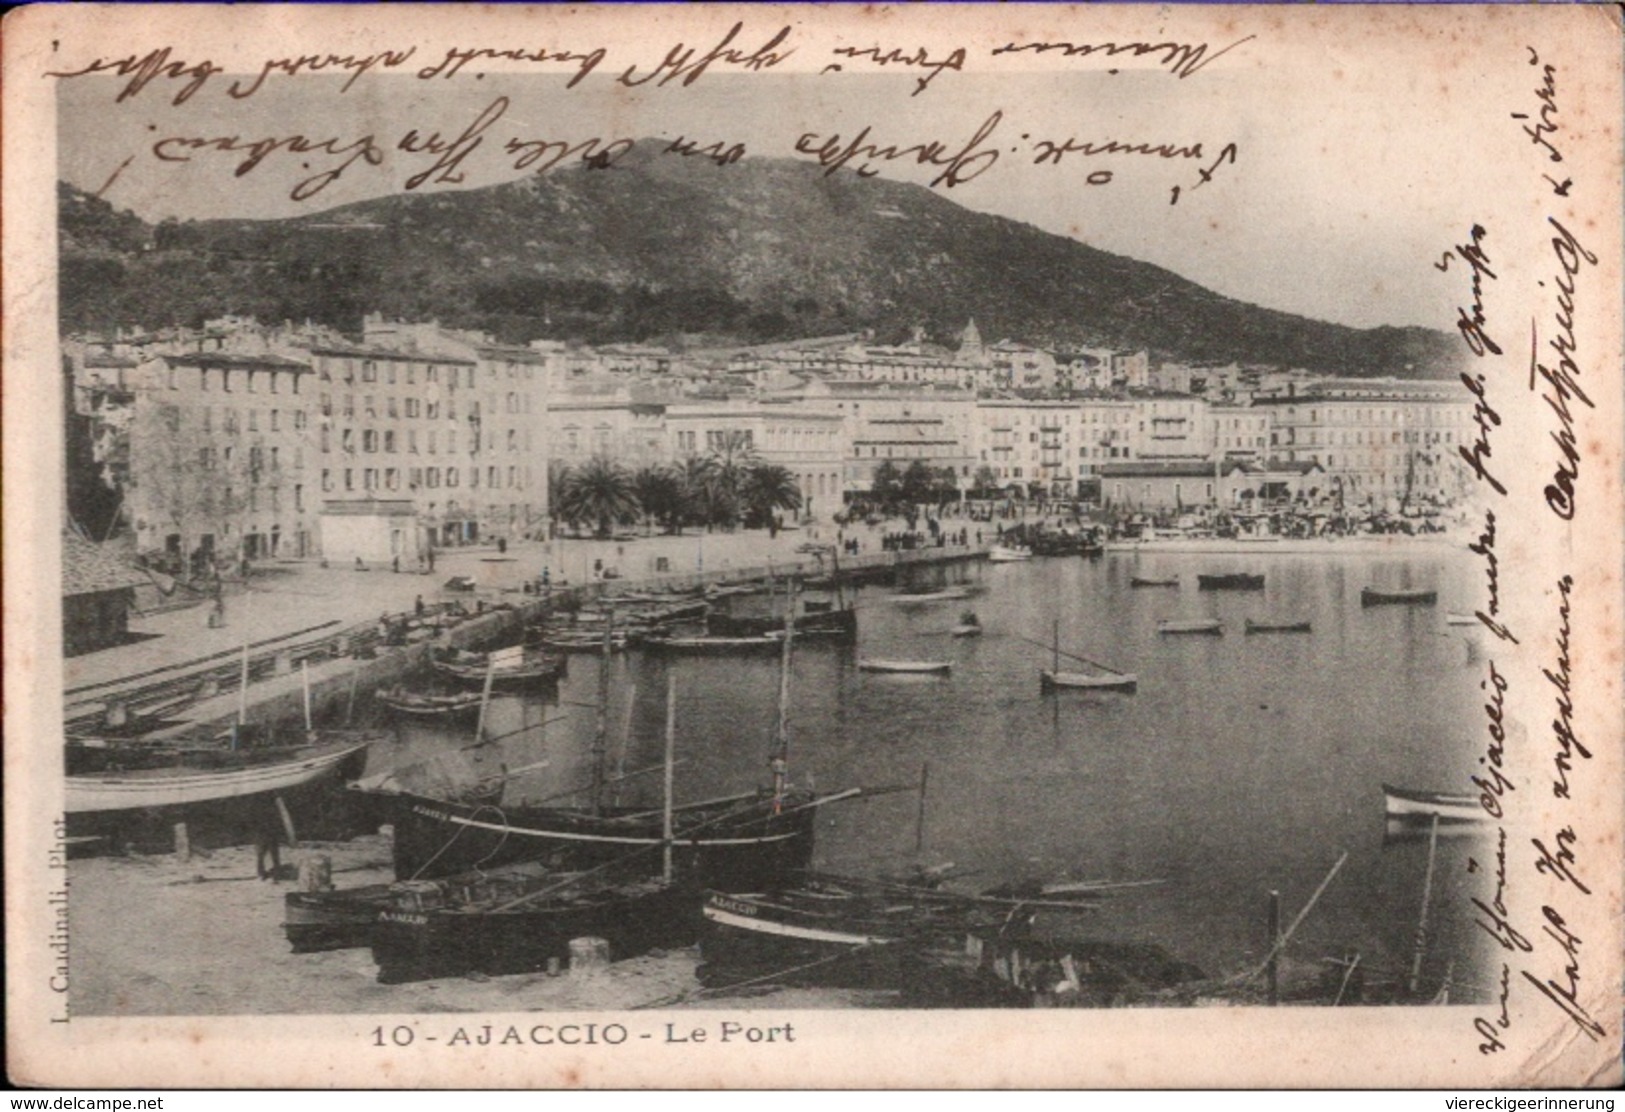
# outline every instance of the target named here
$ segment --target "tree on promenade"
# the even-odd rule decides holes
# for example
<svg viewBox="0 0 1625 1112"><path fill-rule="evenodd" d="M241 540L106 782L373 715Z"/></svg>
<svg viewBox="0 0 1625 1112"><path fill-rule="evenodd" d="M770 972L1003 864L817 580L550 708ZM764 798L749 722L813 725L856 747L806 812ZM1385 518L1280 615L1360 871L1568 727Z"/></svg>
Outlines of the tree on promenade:
<svg viewBox="0 0 1625 1112"><path fill-rule="evenodd" d="M730 430L711 436L708 458L711 462L713 475L711 507L713 521L731 530L739 521L742 507L741 498L747 476L760 462L749 433L742 430Z"/></svg>
<svg viewBox="0 0 1625 1112"><path fill-rule="evenodd" d="M934 470L922 460L917 459L910 462L902 474L900 482L902 499L911 505L916 505L935 501L938 478Z"/></svg>
<svg viewBox="0 0 1625 1112"><path fill-rule="evenodd" d="M996 497L999 493L998 476L992 467L984 464L978 467L973 477L972 492L975 497L985 499Z"/></svg>
<svg viewBox="0 0 1625 1112"><path fill-rule="evenodd" d="M664 464L653 464L638 469L632 476L633 491L651 532L657 524L667 533L675 533L681 530L685 514L685 492L682 474L672 466Z"/></svg>
<svg viewBox="0 0 1625 1112"><path fill-rule="evenodd" d="M560 525L570 524L565 518L566 493L569 487L573 468L566 462L559 460L551 460L548 466L548 512L553 528L554 536L558 534Z"/></svg>
<svg viewBox="0 0 1625 1112"><path fill-rule="evenodd" d="M625 469L613 460L602 456L596 456L570 473L564 487L561 509L564 520L575 524L593 523L597 537L606 538L612 534L615 524L631 524L637 520L639 509L632 478Z"/></svg>
<svg viewBox="0 0 1625 1112"><path fill-rule="evenodd" d="M884 513L893 513L903 499L902 473L891 460L885 460L873 472L871 484L870 500Z"/></svg>
<svg viewBox="0 0 1625 1112"><path fill-rule="evenodd" d="M802 505L802 495L798 485L789 470L779 464L759 463L747 472L743 478L740 500L746 511L746 526L767 527L771 536L776 536L777 524L774 514L775 510L797 511Z"/></svg>
<svg viewBox="0 0 1625 1112"><path fill-rule="evenodd" d="M720 489L718 475L714 460L705 456L690 456L683 461L678 473L681 487L682 515L687 522L700 525L709 531L719 518L719 507L725 502Z"/></svg>

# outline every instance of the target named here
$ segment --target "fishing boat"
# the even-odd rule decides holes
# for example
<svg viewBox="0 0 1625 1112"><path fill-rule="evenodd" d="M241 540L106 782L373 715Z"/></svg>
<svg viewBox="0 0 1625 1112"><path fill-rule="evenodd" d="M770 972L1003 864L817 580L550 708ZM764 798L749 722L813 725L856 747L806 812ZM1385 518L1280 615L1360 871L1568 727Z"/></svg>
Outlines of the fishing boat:
<svg viewBox="0 0 1625 1112"><path fill-rule="evenodd" d="M707 891L702 912L704 921L700 940L702 964L695 972L702 984L717 988L760 979L782 984L895 989L931 980L954 971L973 972L987 957L1028 936L1033 915L1045 908L1090 913L1097 905L1091 900L993 896L953 893L920 885L809 873L794 884L763 892Z"/></svg>
<svg viewBox="0 0 1625 1112"><path fill-rule="evenodd" d="M387 689L381 688L374 693L377 701L395 713L414 718L444 719L478 713L483 697L479 692L468 691L445 694L415 692L398 685Z"/></svg>
<svg viewBox="0 0 1625 1112"><path fill-rule="evenodd" d="M1385 813L1390 826L1395 824L1427 828L1437 816L1441 828L1469 826L1488 822L1490 817L1481 803L1479 795L1468 793L1453 793L1401 788L1384 784Z"/></svg>
<svg viewBox="0 0 1625 1112"><path fill-rule="evenodd" d="M888 596L890 602L902 605L934 603L938 602L963 600L972 597L969 588L956 586L925 592L902 593Z"/></svg>
<svg viewBox="0 0 1625 1112"><path fill-rule="evenodd" d="M736 655L760 653L775 654L782 650L782 634L762 634L751 636L647 636L639 639L640 646L648 650L665 653L691 655Z"/></svg>
<svg viewBox="0 0 1625 1112"><path fill-rule="evenodd" d="M1024 562L1032 559L1033 553L1030 548L1018 545L995 545L990 548L987 559L993 563Z"/></svg>
<svg viewBox="0 0 1625 1112"><path fill-rule="evenodd" d="M1136 576L1130 576L1130 586L1134 588L1160 588L1171 587L1176 588L1180 585L1178 577L1162 578L1151 578Z"/></svg>
<svg viewBox="0 0 1625 1112"><path fill-rule="evenodd" d="M943 661L921 661L869 658L860 658L857 665L860 671L875 673L919 675L947 675L951 670L951 662Z"/></svg>
<svg viewBox="0 0 1625 1112"><path fill-rule="evenodd" d="M950 630L951 637L964 638L982 636L983 628L976 614L972 611L966 611L961 615L959 623Z"/></svg>
<svg viewBox="0 0 1625 1112"><path fill-rule="evenodd" d="M65 810L69 815L186 806L294 790L343 773L356 774L364 764L371 741L352 738L300 746L252 748L215 754L222 767L204 768L181 766L157 767L67 776Z"/></svg>
<svg viewBox="0 0 1625 1112"><path fill-rule="evenodd" d="M1205 634L1222 635L1222 622L1216 619L1163 619L1158 622L1158 634L1172 635L1179 634Z"/></svg>
<svg viewBox="0 0 1625 1112"><path fill-rule="evenodd" d="M699 931L695 893L657 878L614 879L599 875L560 873L532 863L478 873L465 885L453 886L438 882L410 882L393 885L390 899L371 928L371 946L379 983L390 984L472 974L497 975L537 972L568 960L570 939L593 936L607 941L612 962L639 955L653 948L691 945Z"/></svg>
<svg viewBox="0 0 1625 1112"><path fill-rule="evenodd" d="M857 613L851 608L814 610L809 609L793 620L798 638L816 634L822 639L856 640L857 632ZM785 623L782 616L739 616L713 612L706 617L707 632L710 636L729 638L749 637L753 638L782 633Z"/></svg>
<svg viewBox="0 0 1625 1112"><path fill-rule="evenodd" d="M1205 591L1234 590L1256 591L1264 589L1265 578L1264 574L1234 573L1224 574L1198 574L1198 589Z"/></svg>
<svg viewBox="0 0 1625 1112"><path fill-rule="evenodd" d="M1072 653L1063 653L1060 647L1059 624L1056 620L1053 628L1051 669L1040 669L1040 689L1045 692L1061 689L1086 689L1133 692L1137 689L1137 675L1119 671ZM1093 672L1064 671L1059 667L1063 655L1087 664L1098 670Z"/></svg>
<svg viewBox="0 0 1625 1112"><path fill-rule="evenodd" d="M392 898L392 883L377 883L353 888L313 892L296 891L285 893L283 930L293 953L308 953L351 948L370 945L379 913L390 905Z"/></svg>
<svg viewBox="0 0 1625 1112"><path fill-rule="evenodd" d="M1367 608L1380 605L1417 605L1430 606L1436 603L1437 595L1436 590L1414 589L1387 590L1370 587L1366 587L1361 590L1361 606Z"/></svg>
<svg viewBox="0 0 1625 1112"><path fill-rule="evenodd" d="M438 799L408 789L390 791L384 798L394 830L394 861L397 879L433 878L484 867L549 858L559 869L595 868L614 861L658 863L662 846L671 845L680 881L740 891L780 882L790 872L807 867L812 857L818 808L836 801L893 790L853 788L821 796L789 785L785 748L792 635L778 642L782 656L778 721L779 735L772 786L672 807L673 823L669 831L663 826L661 809L604 806L598 796L604 781L604 709L607 705L607 660L600 665L600 727L593 749L595 773L591 806L577 807L486 799Z"/></svg>
<svg viewBox="0 0 1625 1112"><path fill-rule="evenodd" d="M602 634L589 631L540 631L536 643L544 651L554 653L600 654L606 651L606 639ZM625 631L619 631L607 638L607 650L612 653L623 651L627 647L628 637Z"/></svg>
<svg viewBox="0 0 1625 1112"><path fill-rule="evenodd" d="M1312 629L1311 621L1257 621L1250 619L1244 619L1244 630L1246 634L1269 633L1310 633Z"/></svg>
<svg viewBox="0 0 1625 1112"><path fill-rule="evenodd" d="M489 681L494 688L520 690L555 684L568 671L564 657L529 649L521 645L486 653L476 653L454 650L433 660L433 665L438 672L465 684L482 687Z"/></svg>

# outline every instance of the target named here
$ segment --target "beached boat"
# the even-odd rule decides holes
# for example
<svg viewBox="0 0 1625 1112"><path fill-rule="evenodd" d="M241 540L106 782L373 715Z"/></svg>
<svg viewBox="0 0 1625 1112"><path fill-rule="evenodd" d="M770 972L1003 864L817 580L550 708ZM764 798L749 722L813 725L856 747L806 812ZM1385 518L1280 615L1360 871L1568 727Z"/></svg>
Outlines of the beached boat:
<svg viewBox="0 0 1625 1112"><path fill-rule="evenodd" d="M1228 590L1240 590L1255 591L1264 589L1265 578L1264 574L1234 573L1224 574L1198 574L1198 589L1205 591Z"/></svg>
<svg viewBox="0 0 1625 1112"><path fill-rule="evenodd" d="M1032 550L1024 546L1014 545L995 545L990 548L987 559L994 563L1023 562L1031 560L1033 556Z"/></svg>
<svg viewBox="0 0 1625 1112"><path fill-rule="evenodd" d="M313 892L296 891L285 893L283 930L293 953L306 953L350 948L370 945L379 913L391 904L393 886L389 883L378 883L352 888Z"/></svg>
<svg viewBox="0 0 1625 1112"><path fill-rule="evenodd" d="M66 813L76 814L187 806L297 789L335 775L360 773L371 741L348 739L310 745L229 751L218 757L224 767L154 767L122 771L66 776Z"/></svg>
<svg viewBox="0 0 1625 1112"><path fill-rule="evenodd" d="M941 661L924 661L866 658L860 658L857 665L860 671L876 673L922 675L947 675L951 669L951 662Z"/></svg>
<svg viewBox="0 0 1625 1112"><path fill-rule="evenodd" d="M1436 602L1437 594L1436 590L1420 589L1387 590L1370 587L1366 587L1361 590L1361 607L1369 607L1381 605L1418 605L1431 606Z"/></svg>
<svg viewBox="0 0 1625 1112"><path fill-rule="evenodd" d="M467 691L445 694L415 692L398 685L389 689L380 688L374 693L377 701L395 713L416 718L442 719L473 714L479 710L482 699L481 692Z"/></svg>
<svg viewBox="0 0 1625 1112"><path fill-rule="evenodd" d="M1247 634L1268 633L1308 633L1312 631L1312 623L1308 621L1256 621L1252 619L1244 619L1244 630Z"/></svg>
<svg viewBox="0 0 1625 1112"><path fill-rule="evenodd" d="M1163 619L1158 622L1158 634L1222 634L1222 622L1216 619Z"/></svg>
<svg viewBox="0 0 1625 1112"><path fill-rule="evenodd" d="M1130 586L1136 588L1148 588L1179 587L1179 581L1178 577L1162 578L1149 578L1137 576L1130 576Z"/></svg>
<svg viewBox="0 0 1625 1112"><path fill-rule="evenodd" d="M636 956L654 948L691 945L700 930L696 893L655 878L611 879L600 875L562 874L531 864L484 872L464 887L416 882L395 885L389 905L379 912L370 941L380 983L390 984L470 974L501 975L543 971L552 963L566 964L572 938L594 937L606 940L612 962Z"/></svg>

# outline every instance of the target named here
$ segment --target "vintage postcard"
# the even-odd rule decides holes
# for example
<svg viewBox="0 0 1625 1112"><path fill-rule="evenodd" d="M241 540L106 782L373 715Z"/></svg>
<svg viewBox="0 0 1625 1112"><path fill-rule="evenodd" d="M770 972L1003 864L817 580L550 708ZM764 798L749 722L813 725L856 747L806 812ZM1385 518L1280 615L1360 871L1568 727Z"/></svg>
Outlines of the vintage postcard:
<svg viewBox="0 0 1625 1112"><path fill-rule="evenodd" d="M1621 78L1616 7L1041 6L43 7L5 20L5 810L8 1069L18 1084L84 1087L1481 1087L1618 1085L1621 1014Z"/></svg>

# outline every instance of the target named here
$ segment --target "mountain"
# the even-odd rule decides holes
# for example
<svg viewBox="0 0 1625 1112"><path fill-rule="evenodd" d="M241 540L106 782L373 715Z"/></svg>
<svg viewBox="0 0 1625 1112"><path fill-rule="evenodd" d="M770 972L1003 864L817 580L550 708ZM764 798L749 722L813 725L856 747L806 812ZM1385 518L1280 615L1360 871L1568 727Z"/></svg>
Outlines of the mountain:
<svg viewBox="0 0 1625 1112"><path fill-rule="evenodd" d="M972 212L923 187L842 173L827 177L814 164L752 158L728 166L662 153L649 141L607 170L580 168L469 191L395 195L283 220L144 223L66 184L60 185L62 326L68 332L125 323L150 327L236 313L271 321L314 319L353 331L366 311L487 330L512 343L542 337L605 342L701 333L713 341L756 342L870 329L885 337L922 325L932 337L949 338L973 316L987 339L1010 337L1048 346L1079 343L1150 349L1164 358L1299 366L1331 374L1447 374L1460 348L1447 333L1417 328L1354 329L1258 307L1219 296L1171 272L1000 217Z"/></svg>

